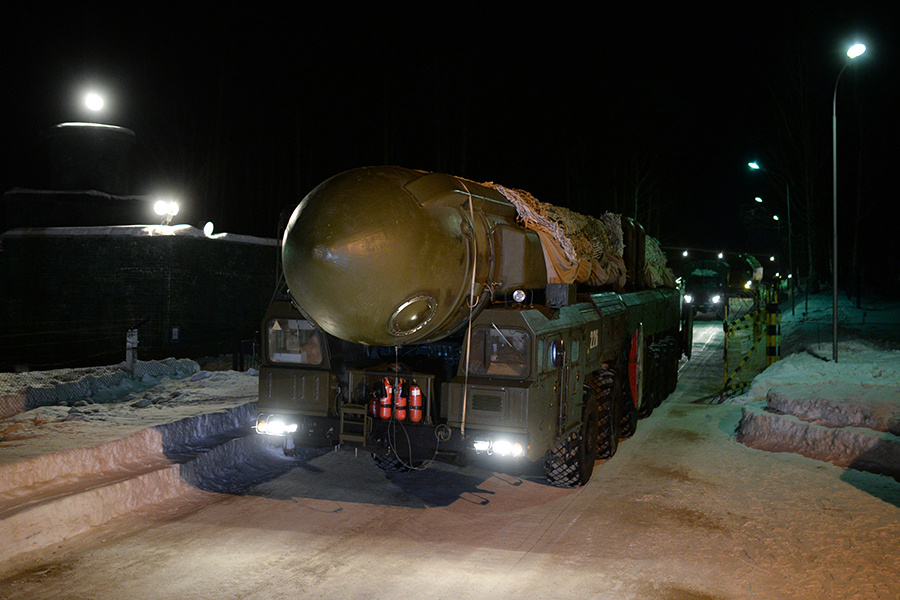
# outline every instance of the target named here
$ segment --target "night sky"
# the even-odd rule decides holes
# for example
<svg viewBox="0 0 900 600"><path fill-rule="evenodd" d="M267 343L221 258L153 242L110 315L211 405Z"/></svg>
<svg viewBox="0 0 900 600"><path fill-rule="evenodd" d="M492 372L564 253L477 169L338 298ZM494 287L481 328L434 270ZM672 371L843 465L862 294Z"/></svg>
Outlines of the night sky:
<svg viewBox="0 0 900 600"><path fill-rule="evenodd" d="M95 120L132 129L137 137L134 194L175 193L186 207L175 221L199 225L211 219L219 230L275 237L280 216L322 180L349 168L386 163L452 174L526 190L542 200L598 216L605 210L636 215L664 245L752 252L780 252L778 232L751 199L762 195L773 213L783 211L786 178L794 200L794 243L804 247L807 234L819 239L812 261L827 271L831 220L831 115L833 86L849 45L860 38L870 50L843 72L838 98L842 268L853 269L849 252L859 206L860 253L897 280L898 260L892 243L898 211L893 183L900 130L895 108L900 71L900 11L893 2L824 2L659 2L535 4L530 9L517 2L444 3L362 2L295 3L203 3L85 3L75 8L32 2L4 8L2 31L2 187L40 187L45 178L35 148L41 131L63 121ZM81 109L80 96L90 87L107 94L108 110L97 117ZM748 172L749 160L758 160L777 175Z"/></svg>

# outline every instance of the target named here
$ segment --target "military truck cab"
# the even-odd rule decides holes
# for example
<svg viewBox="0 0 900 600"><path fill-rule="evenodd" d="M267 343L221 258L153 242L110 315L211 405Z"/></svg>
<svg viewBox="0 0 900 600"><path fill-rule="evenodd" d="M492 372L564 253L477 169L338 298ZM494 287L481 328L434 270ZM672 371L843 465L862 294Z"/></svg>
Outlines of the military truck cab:
<svg viewBox="0 0 900 600"><path fill-rule="evenodd" d="M639 415L647 415L673 387L678 357L676 324L681 298L675 290L650 290L621 295L613 292L581 296L576 304L552 308L511 303L484 309L464 332L440 342L394 348L363 346L342 341L321 331L288 302L274 302L263 323L262 357L256 430L291 453L295 447L326 447L340 444L372 451L381 467L410 468L432 460L460 461L478 455L493 460L509 457L544 462L544 472L554 485L582 485L590 477L595 458L612 456L620 439L633 433ZM654 383L664 370L670 374L665 391Z"/></svg>

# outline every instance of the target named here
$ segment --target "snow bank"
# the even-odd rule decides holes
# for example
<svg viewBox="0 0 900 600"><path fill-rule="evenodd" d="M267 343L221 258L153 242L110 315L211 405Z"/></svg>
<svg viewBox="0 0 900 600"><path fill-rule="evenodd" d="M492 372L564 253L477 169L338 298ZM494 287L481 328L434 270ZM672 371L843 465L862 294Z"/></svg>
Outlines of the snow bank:
<svg viewBox="0 0 900 600"><path fill-rule="evenodd" d="M895 390L900 390L900 351L892 350L880 350L874 345L859 341L854 352L846 352L840 355L838 364L823 358L831 356L831 344L810 347L807 351L789 355L767 368L755 378L745 394L734 398L734 402L760 401L765 399L770 388L776 385L797 385L838 382L874 386L896 386ZM900 402L900 397L894 396Z"/></svg>
<svg viewBox="0 0 900 600"><path fill-rule="evenodd" d="M246 440L247 429L255 412L255 403L245 403L213 412L205 412L153 427L145 427L129 435L97 444L63 449L0 465L0 554L0 561L65 540L111 520L170 500L203 497L203 477L212 471L231 483L231 492L241 489L241 477L229 477L228 473L242 474L244 479L258 481L265 477L266 469L257 469L248 477L247 468L253 469L252 451L205 452L232 442L234 437ZM201 461L202 468L193 467L196 457L212 456ZM121 432L121 426L111 426L113 436ZM182 412L170 407L169 418ZM262 436L253 436L250 440L260 443ZM80 443L90 443L92 437L86 436ZM180 462L169 460L175 454ZM278 456L266 448L269 456ZM275 466L272 459L265 466Z"/></svg>
<svg viewBox="0 0 900 600"><path fill-rule="evenodd" d="M844 467L890 476L900 481L900 438L892 434L873 430L866 427L829 427L809 422L791 414L780 414L754 405L744 405L742 409L742 416L737 432L737 440L748 447L773 452L791 452Z"/></svg>
<svg viewBox="0 0 900 600"><path fill-rule="evenodd" d="M80 402L105 402L118 401L128 394L154 386L164 377L182 378L197 373L200 369L198 364L192 360L171 358L159 361L137 361L132 370L127 370L124 362L119 365L18 373L0 373L0 419L40 407Z"/></svg>
<svg viewBox="0 0 900 600"><path fill-rule="evenodd" d="M832 362L832 344L809 344L804 351L789 355L769 367L754 379L746 394L733 398L732 402L742 404L742 415L736 434L738 440L749 447L775 452L792 452L841 466L900 478L900 350L886 350L874 343L859 339L845 346L839 355L839 363ZM871 325L884 329L883 317L880 321L870 320ZM858 319L855 324L864 335L863 321ZM820 309L816 302L812 312Z"/></svg>
<svg viewBox="0 0 900 600"><path fill-rule="evenodd" d="M864 383L858 384L839 382L832 382L827 384L784 386L777 386L770 389L766 399L768 407L773 411L792 414L803 420L827 427L861 427L883 432L889 432L896 435L900 434L900 385L878 386Z"/></svg>
<svg viewBox="0 0 900 600"><path fill-rule="evenodd" d="M144 225L121 225L99 226L69 227L37 227L14 229L4 232L4 235L9 237L42 235L51 236L91 236L114 237L144 237L167 236L187 237L268 246L278 246L278 240L269 238L223 232L209 235L194 227L186 224L176 225L161 225L148 224Z"/></svg>
<svg viewBox="0 0 900 600"><path fill-rule="evenodd" d="M20 510L0 512L0 538L3 542L0 546L0 561L5 561L19 554L52 545L101 525L117 517L132 513L147 506L180 496L198 495L197 491L182 480L178 471L178 465L171 466L132 476L78 493L64 494L26 506Z"/></svg>

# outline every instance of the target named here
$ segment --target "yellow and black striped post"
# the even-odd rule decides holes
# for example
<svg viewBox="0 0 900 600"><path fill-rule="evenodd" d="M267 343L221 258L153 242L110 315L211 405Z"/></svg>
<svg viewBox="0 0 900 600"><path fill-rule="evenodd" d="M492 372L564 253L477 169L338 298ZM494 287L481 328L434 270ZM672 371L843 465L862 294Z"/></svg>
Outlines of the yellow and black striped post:
<svg viewBox="0 0 900 600"><path fill-rule="evenodd" d="M775 295L776 300L766 305L766 320L767 326L766 341L766 367L770 366L780 359L780 309L777 302L777 295Z"/></svg>

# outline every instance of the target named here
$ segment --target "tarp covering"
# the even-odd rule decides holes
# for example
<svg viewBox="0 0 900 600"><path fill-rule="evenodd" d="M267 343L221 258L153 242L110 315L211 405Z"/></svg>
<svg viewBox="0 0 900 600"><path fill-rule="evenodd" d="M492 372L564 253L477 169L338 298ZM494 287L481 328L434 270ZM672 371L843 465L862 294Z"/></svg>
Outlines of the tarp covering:
<svg viewBox="0 0 900 600"><path fill-rule="evenodd" d="M623 256L624 248L621 215L607 212L599 218L580 214L568 209L539 201L527 192L504 187L490 182L482 184L499 192L516 207L519 219L524 226L536 232L541 239L549 283L586 283L593 286L611 286L617 289L623 288L626 281L626 268ZM650 287L675 287L675 276L665 265L666 259L656 240L647 235L646 240L646 263L643 278L645 284Z"/></svg>

